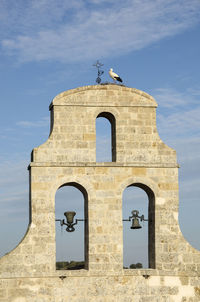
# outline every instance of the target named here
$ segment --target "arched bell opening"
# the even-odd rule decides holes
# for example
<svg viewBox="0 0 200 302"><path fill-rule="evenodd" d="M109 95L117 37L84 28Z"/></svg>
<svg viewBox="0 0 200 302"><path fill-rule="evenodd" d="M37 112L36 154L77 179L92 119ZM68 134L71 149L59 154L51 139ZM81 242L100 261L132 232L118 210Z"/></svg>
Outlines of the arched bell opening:
<svg viewBox="0 0 200 302"><path fill-rule="evenodd" d="M138 269L141 268L155 268L155 197L153 191L147 186L143 184L139 183L135 183L130 185L124 190L123 195L123 264L124 268Z"/></svg>
<svg viewBox="0 0 200 302"><path fill-rule="evenodd" d="M83 269L88 269L88 195L86 191L80 184L71 182L63 185L57 190L56 195L55 202L56 232L56 269L68 270Z"/></svg>
<svg viewBox="0 0 200 302"><path fill-rule="evenodd" d="M102 112L97 116L96 121L96 162L115 162L116 160L116 121L114 115L108 112Z"/></svg>

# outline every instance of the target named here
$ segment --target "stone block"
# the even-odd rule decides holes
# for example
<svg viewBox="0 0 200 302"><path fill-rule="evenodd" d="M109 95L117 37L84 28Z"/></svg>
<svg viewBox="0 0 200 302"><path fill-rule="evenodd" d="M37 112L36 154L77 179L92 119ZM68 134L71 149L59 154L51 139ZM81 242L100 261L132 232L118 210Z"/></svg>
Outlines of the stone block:
<svg viewBox="0 0 200 302"><path fill-rule="evenodd" d="M60 94L55 98L50 106L52 123L53 127L49 139L42 145L33 150L33 158L29 168L31 185L30 190L32 213L31 224L25 238L15 250L0 260L0 302L9 302L126 302L168 302L199 301L199 287L200 253L189 246L181 234L178 223L178 168L175 151L164 144L159 137L156 126L156 102L151 96L139 90L111 84L107 85L87 86L67 91ZM86 225L85 247L87 268L80 270L56 270L55 220L55 197L58 188L67 184L73 184L85 194L85 211L89 210ZM149 204L149 250L149 258L153 264L151 268L144 270L123 270L123 244L122 199L124 188L134 184L147 193ZM113 141L116 135L116 141L112 146L116 154L116 159L110 162L96 162L96 133L95 124L97 116L103 112L115 116L115 121L111 121Z"/></svg>

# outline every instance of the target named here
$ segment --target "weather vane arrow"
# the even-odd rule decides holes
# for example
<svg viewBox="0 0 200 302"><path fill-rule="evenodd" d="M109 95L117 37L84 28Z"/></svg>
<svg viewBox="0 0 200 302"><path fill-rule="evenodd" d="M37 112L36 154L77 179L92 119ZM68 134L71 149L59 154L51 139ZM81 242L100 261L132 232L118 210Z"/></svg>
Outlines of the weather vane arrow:
<svg viewBox="0 0 200 302"><path fill-rule="evenodd" d="M100 69L104 64L102 64L97 60L95 64L92 65L95 66L98 70L98 75L96 79L96 81L99 85L101 82L101 77L100 79L101 75L105 72L104 71Z"/></svg>

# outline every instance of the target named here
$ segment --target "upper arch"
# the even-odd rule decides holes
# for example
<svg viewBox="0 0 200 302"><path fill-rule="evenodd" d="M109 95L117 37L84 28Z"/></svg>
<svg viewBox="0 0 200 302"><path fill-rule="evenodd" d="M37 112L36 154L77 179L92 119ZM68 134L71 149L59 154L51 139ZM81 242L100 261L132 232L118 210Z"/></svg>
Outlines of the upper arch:
<svg viewBox="0 0 200 302"><path fill-rule="evenodd" d="M148 197L152 197L152 193L154 196L154 197L158 196L158 188L156 183L152 180L147 179L143 177L136 177L132 176L134 177L130 177L121 183L120 187L120 191L123 192L126 188L130 186L134 186L138 187L142 189L147 193Z"/></svg>
<svg viewBox="0 0 200 302"><path fill-rule="evenodd" d="M92 186L89 182L84 180L83 178L75 176L63 176L62 178L56 179L51 188L51 198L55 199L55 195L58 189L64 186L73 186L80 190L83 194L85 198L87 195L87 199L90 199L90 197L92 194L92 190L93 190Z"/></svg>
<svg viewBox="0 0 200 302"><path fill-rule="evenodd" d="M79 190L83 195L85 199L87 196L87 192L85 188L79 183L75 182L68 182L63 184L57 189L57 190L63 187L70 186L72 186Z"/></svg>
<svg viewBox="0 0 200 302"><path fill-rule="evenodd" d="M116 156L117 152L116 147L116 121L115 117L112 113L104 111L100 113L99 113L97 117L96 116L96 120L101 117L106 119L110 122L111 130L111 152L112 162L116 162ZM96 151L97 149L97 144L96 146ZM97 135L96 138L97 139ZM97 142L97 140L95 141Z"/></svg>

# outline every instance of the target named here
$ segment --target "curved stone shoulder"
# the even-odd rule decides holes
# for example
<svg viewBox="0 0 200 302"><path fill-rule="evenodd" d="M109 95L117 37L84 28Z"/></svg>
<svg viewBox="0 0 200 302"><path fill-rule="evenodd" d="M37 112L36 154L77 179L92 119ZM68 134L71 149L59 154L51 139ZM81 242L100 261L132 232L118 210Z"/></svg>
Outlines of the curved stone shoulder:
<svg viewBox="0 0 200 302"><path fill-rule="evenodd" d="M157 107L157 104L154 98L148 94L142 91L135 88L131 88L123 86L112 84L108 84L104 85L96 85L80 87L78 88L65 91L59 94L55 97L50 105L50 109L54 105L58 106L69 105L87 105L96 106L94 105L101 106L132 106Z"/></svg>
<svg viewBox="0 0 200 302"><path fill-rule="evenodd" d="M106 112L114 116L115 120L113 123L113 138L115 134L115 142L116 162L121 163L131 163L139 166L172 164L177 166L176 157L176 152L163 143L158 134L156 126L156 110L157 104L153 97L142 91L132 88L111 84L106 85L98 85L81 87L63 92L56 96L50 106L51 114L51 132L48 140L43 144L33 150L32 162L81 163L96 163L96 119L100 113Z"/></svg>

